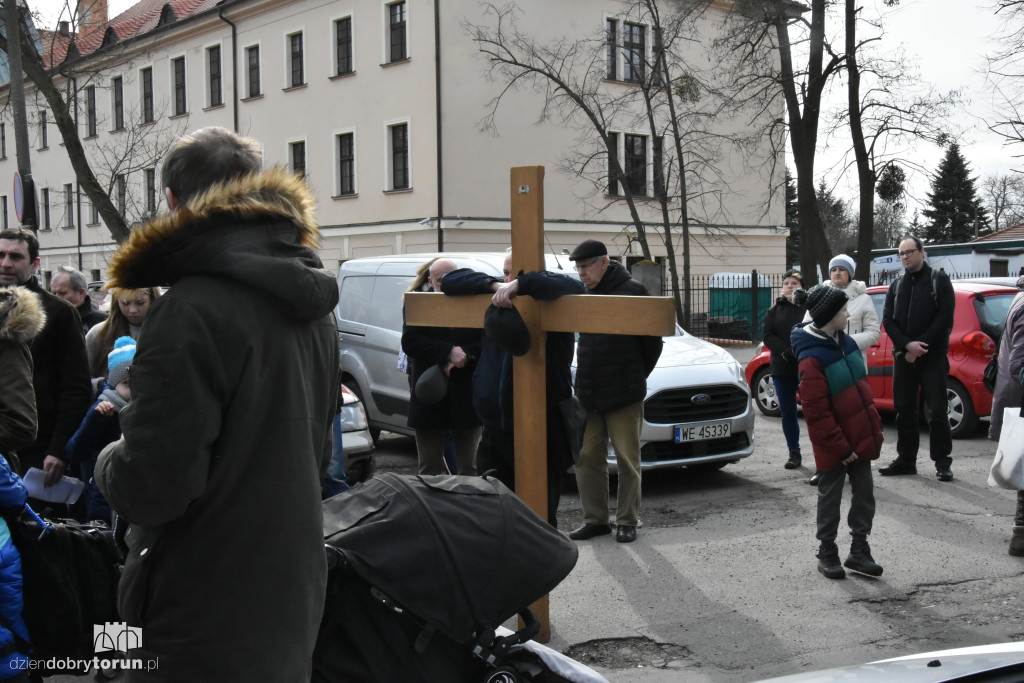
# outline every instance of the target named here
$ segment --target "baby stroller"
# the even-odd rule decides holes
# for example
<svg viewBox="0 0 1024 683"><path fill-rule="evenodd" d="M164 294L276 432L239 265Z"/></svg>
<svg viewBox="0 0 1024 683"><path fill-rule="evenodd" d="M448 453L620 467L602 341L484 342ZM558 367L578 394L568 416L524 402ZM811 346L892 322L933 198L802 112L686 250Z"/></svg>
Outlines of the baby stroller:
<svg viewBox="0 0 1024 683"><path fill-rule="evenodd" d="M549 592L574 568L578 554L575 544L549 526L498 480L486 477L432 476L403 476L387 473L376 476L347 492L324 501L324 530L330 570L325 610L314 655L313 681L340 683L408 680L424 683L547 681L604 681L599 675L582 665L529 641L540 627L527 606ZM515 633L495 634L501 624L518 613L526 626ZM552 664L550 657L537 656L539 649L562 660Z"/></svg>

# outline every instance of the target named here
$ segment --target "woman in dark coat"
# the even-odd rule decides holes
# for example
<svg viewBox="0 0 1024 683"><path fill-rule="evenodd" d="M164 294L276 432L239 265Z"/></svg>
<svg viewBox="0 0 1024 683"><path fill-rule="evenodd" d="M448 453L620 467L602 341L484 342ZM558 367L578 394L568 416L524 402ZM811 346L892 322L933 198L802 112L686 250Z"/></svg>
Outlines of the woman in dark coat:
<svg viewBox="0 0 1024 683"><path fill-rule="evenodd" d="M481 433L481 423L473 407L472 376L480 356L482 333L481 329L403 326L402 349L408 357L411 387L408 426L414 429L418 455L418 473L430 475L444 473L445 431L451 431L459 475L476 475L475 459ZM456 264L447 258L439 258L425 264L409 291L440 291L440 282L444 275L456 268ZM422 375L436 365L440 366L448 379L447 391L439 401L430 404L417 397L416 385Z"/></svg>
<svg viewBox="0 0 1024 683"><path fill-rule="evenodd" d="M802 322L806 311L804 307L794 303L794 294L802 285L801 273L795 269L785 272L781 296L765 315L763 326L763 342L771 350L770 370L780 409L783 430L789 451L789 458L785 464L786 470L801 467L800 433L797 415L796 395L798 382L798 367L790 337L793 326Z"/></svg>

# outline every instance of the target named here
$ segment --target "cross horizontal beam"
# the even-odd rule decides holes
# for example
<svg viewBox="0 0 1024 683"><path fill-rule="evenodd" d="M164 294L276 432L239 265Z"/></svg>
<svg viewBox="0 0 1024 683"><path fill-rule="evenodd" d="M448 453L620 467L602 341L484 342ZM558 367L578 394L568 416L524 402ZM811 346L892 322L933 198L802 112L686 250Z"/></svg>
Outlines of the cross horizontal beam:
<svg viewBox="0 0 1024 683"><path fill-rule="evenodd" d="M598 295L568 295L555 300L537 302L542 331L664 336L673 335L675 328L675 316L671 297L641 297ZM483 327L484 312L491 301L491 295L452 297L436 293L405 293L407 324L415 326L438 326L442 320L444 326L474 328Z"/></svg>

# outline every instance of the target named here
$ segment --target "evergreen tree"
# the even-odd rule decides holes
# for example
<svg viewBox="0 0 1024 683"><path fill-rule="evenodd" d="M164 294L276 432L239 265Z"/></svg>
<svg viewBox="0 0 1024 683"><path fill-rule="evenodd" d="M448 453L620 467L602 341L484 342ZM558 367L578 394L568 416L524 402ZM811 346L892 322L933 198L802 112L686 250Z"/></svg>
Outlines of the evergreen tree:
<svg viewBox="0 0 1024 683"><path fill-rule="evenodd" d="M979 235L989 233L989 222L987 213L976 191L976 179L972 177L966 161L961 154L958 144L951 143L931 183L931 191L928 195L928 207L922 212L929 221L923 235L924 242L936 244L949 244L966 242L975 238L975 229L977 225Z"/></svg>
<svg viewBox="0 0 1024 683"><path fill-rule="evenodd" d="M798 202L797 201L797 187L794 179L787 167L785 176L786 184L786 204L785 208L786 214L786 226L791 230L786 242L786 261L787 269L794 264L798 264L800 260L799 255L800 235Z"/></svg>

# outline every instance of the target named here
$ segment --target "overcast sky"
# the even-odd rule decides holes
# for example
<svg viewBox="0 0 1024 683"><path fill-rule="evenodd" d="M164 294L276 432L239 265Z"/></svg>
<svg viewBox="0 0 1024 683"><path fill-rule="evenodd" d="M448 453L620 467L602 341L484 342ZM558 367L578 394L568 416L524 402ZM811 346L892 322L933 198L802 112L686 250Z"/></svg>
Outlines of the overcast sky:
<svg viewBox="0 0 1024 683"><path fill-rule="evenodd" d="M992 47L992 37L1001 27L992 8L997 0L902 0L896 9L884 8L882 0L862 0L865 13L884 14L885 36L879 47L883 50L893 50L901 44L910 58L916 60L922 80L932 83L940 90L962 89L968 103L957 113L956 119L963 132L960 142L963 153L979 182L988 174L1008 172L1013 166L1013 150L1003 146L1000 139L985 130L984 120L990 113L991 93L986 89L983 74L984 56ZM816 167L819 177L827 175L836 186L837 195L848 198L855 197L856 187L838 177L842 153L849 149L848 134L832 140L822 138ZM944 152L930 145L919 145L913 153L921 165L934 172ZM65 0L28 0L31 6L55 22ZM911 177L911 192L919 200L924 201L929 179L919 174ZM110 18L135 4L135 0L108 0ZM844 93L836 92L837 103L842 104Z"/></svg>

